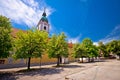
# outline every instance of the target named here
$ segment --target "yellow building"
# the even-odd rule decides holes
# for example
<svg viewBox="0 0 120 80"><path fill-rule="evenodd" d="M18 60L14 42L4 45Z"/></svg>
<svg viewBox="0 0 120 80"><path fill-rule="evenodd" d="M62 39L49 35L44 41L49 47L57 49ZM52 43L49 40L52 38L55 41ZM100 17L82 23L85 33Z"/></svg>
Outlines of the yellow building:
<svg viewBox="0 0 120 80"><path fill-rule="evenodd" d="M55 58L49 58L47 53L46 53L41 57L43 58L33 58L31 59L31 63L36 63L34 64L38 63L37 64L39 63L44 64L57 63L57 59ZM46 16L46 12L44 11L42 15L42 17L39 21L37 25L37 29L40 30L44 30L49 33L49 24L48 20ZM23 59L15 60L11 57L8 58L3 60L5 60L5 62L3 61L0 63L5 64L27 64L27 59ZM71 61L74 61L76 59L72 58L72 57L70 54L68 58L66 58L62 57L62 61L60 62L65 63L67 63ZM20 29L12 28L12 33L11 33L14 38L16 37L16 34L19 30ZM73 53L72 52L72 48L73 44L72 43L68 43L69 49L69 54ZM22 31L25 32L27 31Z"/></svg>

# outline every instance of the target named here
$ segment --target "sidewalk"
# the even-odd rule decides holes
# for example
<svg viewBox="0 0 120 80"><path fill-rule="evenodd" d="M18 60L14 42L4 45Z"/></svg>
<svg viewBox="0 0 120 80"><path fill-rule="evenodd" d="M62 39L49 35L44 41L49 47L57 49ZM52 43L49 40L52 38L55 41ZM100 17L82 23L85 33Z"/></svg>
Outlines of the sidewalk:
<svg viewBox="0 0 120 80"><path fill-rule="evenodd" d="M46 65L42 66L42 69L39 69L40 67L38 66L30 67L33 68L39 68L36 70L35 70L27 72L13 72L15 73L8 75L10 76L2 76L0 80L23 80L27 79L32 80L120 80L120 61L114 60L106 60L105 62L101 62L89 63L78 63L74 62L74 63L67 64L66 63L64 67L51 67L55 65L56 64L50 65ZM26 67L24 67L22 68L5 69L0 69L0 73L4 71L20 71L18 70L26 69Z"/></svg>
<svg viewBox="0 0 120 80"><path fill-rule="evenodd" d="M12 65L8 64L9 65L2 65L2 67L0 67L0 72L4 72L2 71L6 72L9 71L7 72L15 71L15 72L20 70L27 69L27 64L15 64L13 68ZM37 69L42 68L48 68L55 65L55 64L42 65L36 64L31 64L30 68L32 69L36 69L39 68ZM5 66L10 66L8 67L3 67ZM16 65L16 66L15 67L15 65Z"/></svg>

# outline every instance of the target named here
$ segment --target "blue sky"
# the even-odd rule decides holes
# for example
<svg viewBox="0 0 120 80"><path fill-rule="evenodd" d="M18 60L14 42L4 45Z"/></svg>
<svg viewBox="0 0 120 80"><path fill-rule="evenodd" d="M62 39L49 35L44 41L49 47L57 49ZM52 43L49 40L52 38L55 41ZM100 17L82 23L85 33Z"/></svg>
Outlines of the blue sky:
<svg viewBox="0 0 120 80"><path fill-rule="evenodd" d="M64 32L69 37L67 38L69 42L80 42L85 38L91 38L96 45L98 43L96 42L102 41L105 43L115 39L116 40L120 39L120 0L5 0L1 0L0 3L0 14L4 15L10 18L12 22L12 25L16 28L17 28L25 30L29 28L28 27L36 26L43 12L44 7L46 7L46 11L50 26L50 34Z"/></svg>

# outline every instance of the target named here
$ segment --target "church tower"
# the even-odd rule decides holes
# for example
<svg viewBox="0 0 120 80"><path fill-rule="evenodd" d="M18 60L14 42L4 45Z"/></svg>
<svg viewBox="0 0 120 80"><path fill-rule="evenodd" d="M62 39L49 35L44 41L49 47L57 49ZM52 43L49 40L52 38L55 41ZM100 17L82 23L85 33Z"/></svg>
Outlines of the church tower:
<svg viewBox="0 0 120 80"><path fill-rule="evenodd" d="M47 16L44 8L44 11L42 15L42 17L39 21L37 25L37 29L40 30L45 31L49 33L49 26L48 19L45 17Z"/></svg>

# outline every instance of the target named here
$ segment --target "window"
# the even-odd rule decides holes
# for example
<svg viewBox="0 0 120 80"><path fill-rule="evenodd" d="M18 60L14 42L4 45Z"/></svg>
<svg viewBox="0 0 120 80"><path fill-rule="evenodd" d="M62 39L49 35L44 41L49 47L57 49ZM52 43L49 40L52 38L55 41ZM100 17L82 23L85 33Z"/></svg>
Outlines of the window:
<svg viewBox="0 0 120 80"><path fill-rule="evenodd" d="M46 30L46 26L44 26L44 30Z"/></svg>

